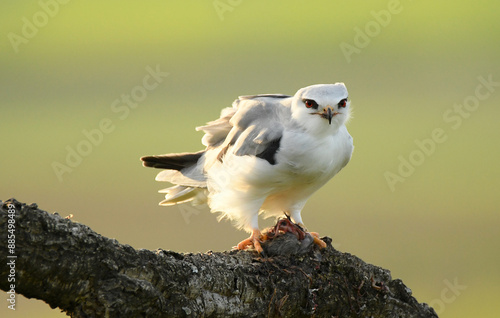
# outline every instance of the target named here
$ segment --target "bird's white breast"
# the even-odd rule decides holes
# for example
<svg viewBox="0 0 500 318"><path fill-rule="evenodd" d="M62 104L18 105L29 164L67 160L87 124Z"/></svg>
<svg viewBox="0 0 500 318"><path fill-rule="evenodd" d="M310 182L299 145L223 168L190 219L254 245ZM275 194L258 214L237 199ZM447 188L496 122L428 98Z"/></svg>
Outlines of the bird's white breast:
<svg viewBox="0 0 500 318"><path fill-rule="evenodd" d="M293 131L286 131L282 140L282 146L277 155L278 169L285 171L300 182L309 183L324 183L332 177L345 166L350 159L353 148L352 139L344 125L333 135L328 135L319 137L301 132Z"/></svg>
<svg viewBox="0 0 500 318"><path fill-rule="evenodd" d="M310 196L327 182L347 164L350 159L353 149L352 139L344 126L335 134L319 138L302 132L288 131L284 133L277 157L277 164L266 172L262 170L259 178L269 191L268 196L262 208L268 213L278 215L284 211L288 211L296 209L300 210Z"/></svg>

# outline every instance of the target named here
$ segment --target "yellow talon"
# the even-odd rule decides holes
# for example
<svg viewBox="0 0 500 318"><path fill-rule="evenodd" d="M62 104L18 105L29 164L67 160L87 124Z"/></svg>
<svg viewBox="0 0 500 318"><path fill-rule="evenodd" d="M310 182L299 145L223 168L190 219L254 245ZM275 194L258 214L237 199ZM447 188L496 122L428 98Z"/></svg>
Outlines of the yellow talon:
<svg viewBox="0 0 500 318"><path fill-rule="evenodd" d="M253 247L258 253L262 253L263 251L260 242L261 233L259 229L254 229L250 237L238 243L237 248L239 250L244 250L250 247Z"/></svg>

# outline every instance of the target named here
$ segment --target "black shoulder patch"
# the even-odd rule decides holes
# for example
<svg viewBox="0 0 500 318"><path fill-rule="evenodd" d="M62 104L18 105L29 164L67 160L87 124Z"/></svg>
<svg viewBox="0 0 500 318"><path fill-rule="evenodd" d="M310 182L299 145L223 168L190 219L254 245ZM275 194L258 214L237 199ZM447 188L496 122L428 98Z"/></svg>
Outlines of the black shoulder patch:
<svg viewBox="0 0 500 318"><path fill-rule="evenodd" d="M269 143L266 149L260 153L255 156L262 159L268 161L271 165L275 165L276 163L275 155L278 150L280 146L280 143L281 137L269 142Z"/></svg>

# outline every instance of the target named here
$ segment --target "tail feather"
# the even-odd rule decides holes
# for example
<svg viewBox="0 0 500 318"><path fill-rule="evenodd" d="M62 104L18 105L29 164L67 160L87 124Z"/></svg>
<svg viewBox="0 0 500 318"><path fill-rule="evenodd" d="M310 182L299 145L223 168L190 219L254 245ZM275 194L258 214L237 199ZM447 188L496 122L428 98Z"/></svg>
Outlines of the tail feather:
<svg viewBox="0 0 500 318"><path fill-rule="evenodd" d="M165 193L165 200L161 201L160 205L166 206L170 206L183 203L192 201L193 205L201 204L206 202L206 197L203 193L203 189L183 186L178 185L172 187L160 190L159 193Z"/></svg>
<svg viewBox="0 0 500 318"><path fill-rule="evenodd" d="M200 151L196 153L184 153L170 154L149 156L145 156L140 158L143 163L144 167L149 167L163 169L168 169L180 171L181 170L189 167L196 164L201 157L205 151Z"/></svg>
<svg viewBox="0 0 500 318"><path fill-rule="evenodd" d="M196 153L183 153L149 156L145 156L141 158L144 166L153 168L166 169L158 173L156 180L169 182L174 184L175 186L158 191L165 194L165 199L159 205L170 206L186 202L190 202L194 205L206 203L207 198L205 193L206 183L206 177L204 173L205 151L201 151Z"/></svg>

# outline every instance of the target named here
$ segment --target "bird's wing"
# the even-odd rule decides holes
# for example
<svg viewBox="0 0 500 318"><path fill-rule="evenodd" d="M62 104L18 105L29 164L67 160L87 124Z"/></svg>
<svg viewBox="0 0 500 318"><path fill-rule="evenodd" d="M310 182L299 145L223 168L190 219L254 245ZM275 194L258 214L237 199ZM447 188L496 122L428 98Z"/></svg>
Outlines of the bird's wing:
<svg viewBox="0 0 500 318"><path fill-rule="evenodd" d="M195 127L197 131L203 130L205 134L202 139L202 144L206 146L208 149L218 147L223 143L226 138L232 127L229 120L233 117L237 110L236 108L232 107L227 107L222 110L220 118L216 120L209 122L204 126Z"/></svg>
<svg viewBox="0 0 500 318"><path fill-rule="evenodd" d="M202 130L206 133L202 140L208 149L215 148L219 151L218 158L221 161L229 149L236 155L240 156L249 155L256 156L266 160L273 165L276 162L274 156L279 147L280 140L284 129L284 124L291 120L291 113L290 106L291 96L285 95L268 95L263 95L241 96L233 103L233 107L224 109L221 114L220 118L207 124L206 126L198 127L197 130Z"/></svg>

